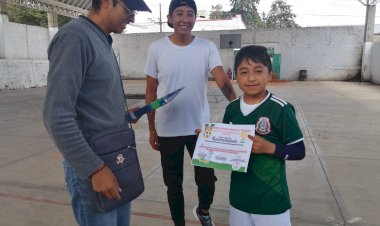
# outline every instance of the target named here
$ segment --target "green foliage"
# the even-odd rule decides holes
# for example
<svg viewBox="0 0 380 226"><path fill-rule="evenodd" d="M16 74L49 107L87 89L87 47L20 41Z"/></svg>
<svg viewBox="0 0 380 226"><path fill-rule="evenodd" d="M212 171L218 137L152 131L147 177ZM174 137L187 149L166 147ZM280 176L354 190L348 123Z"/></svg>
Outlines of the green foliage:
<svg viewBox="0 0 380 226"><path fill-rule="evenodd" d="M257 6L261 0L230 0L232 8L231 11L234 15L238 14L242 15L242 19L246 25L248 29L258 28L263 26L263 22L257 10L256 4Z"/></svg>
<svg viewBox="0 0 380 226"><path fill-rule="evenodd" d="M210 14L210 19L225 19L230 18L239 14L242 16L242 19L248 29L261 28L259 27L275 28L279 28L300 27L295 21L296 15L292 13L291 6L286 4L286 0L276 0L272 3L270 11L267 15L263 12L262 15L259 14L256 6L259 4L260 0L230 0L232 8L230 11L223 11L221 5L212 6L212 10Z"/></svg>
<svg viewBox="0 0 380 226"><path fill-rule="evenodd" d="M73 18L60 15L58 15L58 26L61 27L65 24L73 19Z"/></svg>
<svg viewBox="0 0 380 226"><path fill-rule="evenodd" d="M301 27L294 21L296 17L296 16L293 12L292 14L291 6L286 4L285 0L277 0L272 3L271 8L268 14L267 15L263 14L263 20L265 24L265 27L272 28L282 28Z"/></svg>
<svg viewBox="0 0 380 226"><path fill-rule="evenodd" d="M35 9L30 9L25 7L12 4L8 4L8 12L9 20L12 22L24 24L37 26L46 27L48 23L47 20L46 12L34 10Z"/></svg>
<svg viewBox="0 0 380 226"><path fill-rule="evenodd" d="M215 6L212 6L212 10L209 17L211 18L209 19L229 19L233 17L232 13L231 12L223 11L222 10L222 5L219 4Z"/></svg>
<svg viewBox="0 0 380 226"><path fill-rule="evenodd" d="M48 22L47 15L45 11L40 11L21 6L13 4L8 4L8 11L9 21L16 23L24 24L43 27L48 27ZM64 16L58 15L58 26L60 27L72 19L72 18Z"/></svg>

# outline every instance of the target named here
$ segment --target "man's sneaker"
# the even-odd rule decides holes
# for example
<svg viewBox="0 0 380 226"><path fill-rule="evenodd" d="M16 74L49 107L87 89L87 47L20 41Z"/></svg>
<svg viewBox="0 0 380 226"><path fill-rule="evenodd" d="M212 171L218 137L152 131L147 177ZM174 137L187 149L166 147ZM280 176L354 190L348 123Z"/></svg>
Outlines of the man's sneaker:
<svg viewBox="0 0 380 226"><path fill-rule="evenodd" d="M199 205L196 205L193 210L194 217L197 219L201 222L202 226L215 226L215 224L213 223L211 218L210 215L202 215L204 214L200 213L200 210L198 206Z"/></svg>

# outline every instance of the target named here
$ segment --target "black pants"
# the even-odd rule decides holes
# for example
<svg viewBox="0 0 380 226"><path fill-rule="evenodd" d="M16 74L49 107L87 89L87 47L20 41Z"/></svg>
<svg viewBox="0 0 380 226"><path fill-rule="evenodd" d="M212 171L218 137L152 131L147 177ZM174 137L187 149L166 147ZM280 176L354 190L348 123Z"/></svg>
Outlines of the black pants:
<svg viewBox="0 0 380 226"><path fill-rule="evenodd" d="M162 164L164 182L167 187L167 193L169 205L173 221L177 225L184 225L184 204L183 185L182 187L183 179L184 148L186 147L191 157L193 156L197 138L196 134L190 136L168 137L159 137L159 142L160 146L159 148L161 155L161 166ZM214 173L214 169L209 168L200 167L194 166L195 174L195 181L198 188L198 198L200 209L209 209L213 201L215 189L215 183L217 179Z"/></svg>

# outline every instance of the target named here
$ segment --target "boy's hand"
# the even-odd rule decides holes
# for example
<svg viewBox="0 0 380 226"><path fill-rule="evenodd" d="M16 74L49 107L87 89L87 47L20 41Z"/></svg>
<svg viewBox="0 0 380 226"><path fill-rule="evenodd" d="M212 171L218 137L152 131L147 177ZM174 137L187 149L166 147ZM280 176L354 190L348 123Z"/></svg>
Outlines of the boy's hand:
<svg viewBox="0 0 380 226"><path fill-rule="evenodd" d="M257 135L253 136L249 135L248 136L253 142L252 149L252 153L261 154L269 154L273 155L275 152L276 147L275 144L272 143Z"/></svg>
<svg viewBox="0 0 380 226"><path fill-rule="evenodd" d="M198 137L199 135L202 131L201 129L200 129L196 129L195 132Z"/></svg>

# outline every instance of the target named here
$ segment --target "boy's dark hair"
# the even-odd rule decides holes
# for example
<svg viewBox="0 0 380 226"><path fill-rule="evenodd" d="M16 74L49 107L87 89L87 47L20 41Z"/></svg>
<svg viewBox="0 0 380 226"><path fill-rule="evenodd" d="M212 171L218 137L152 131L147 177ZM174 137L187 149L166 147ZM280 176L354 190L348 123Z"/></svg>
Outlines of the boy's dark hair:
<svg viewBox="0 0 380 226"><path fill-rule="evenodd" d="M237 74L237 69L242 62L242 61L247 60L245 61L250 60L256 63L261 63L268 68L268 71L271 72L272 70L272 65L270 57L268 53L267 52L267 48L263 46L253 45L249 45L251 46L246 46L240 49L236 55L235 59L234 68L234 72L236 76Z"/></svg>

